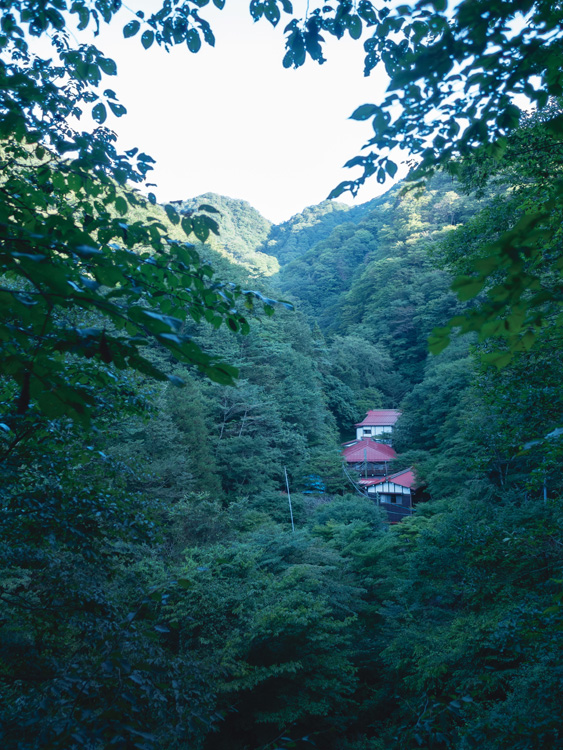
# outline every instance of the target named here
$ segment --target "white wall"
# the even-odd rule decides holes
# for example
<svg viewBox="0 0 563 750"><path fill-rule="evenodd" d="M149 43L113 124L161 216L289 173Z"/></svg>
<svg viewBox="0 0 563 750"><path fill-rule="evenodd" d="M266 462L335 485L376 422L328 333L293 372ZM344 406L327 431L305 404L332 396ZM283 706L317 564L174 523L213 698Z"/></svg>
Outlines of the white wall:
<svg viewBox="0 0 563 750"><path fill-rule="evenodd" d="M377 485L373 485L368 488L368 494L375 498L375 497L379 496L381 502L391 502L389 495L397 495L397 504L409 505L411 492L410 488L403 487L392 482L383 482Z"/></svg>
<svg viewBox="0 0 563 750"><path fill-rule="evenodd" d="M393 430L393 426L389 425L375 425L377 426L357 427L357 439L369 437L374 437L386 434L391 434Z"/></svg>

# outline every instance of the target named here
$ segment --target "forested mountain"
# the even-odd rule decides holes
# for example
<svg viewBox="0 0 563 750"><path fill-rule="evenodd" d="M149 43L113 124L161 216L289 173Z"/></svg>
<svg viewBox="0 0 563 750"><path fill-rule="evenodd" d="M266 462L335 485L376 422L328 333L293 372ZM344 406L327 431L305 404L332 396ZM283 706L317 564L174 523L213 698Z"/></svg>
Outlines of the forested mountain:
<svg viewBox="0 0 563 750"><path fill-rule="evenodd" d="M269 235L272 224L245 201L211 193L206 193L196 197L173 202L180 214L196 210L201 205L210 205L219 212L221 229L220 235L212 238L210 243L213 248L232 262L245 267L255 275L270 276L278 270L279 265L274 258L264 252L262 247Z"/></svg>
<svg viewBox="0 0 563 750"><path fill-rule="evenodd" d="M275 256L281 265L285 264L303 255L315 245L328 237L334 228L344 223L358 223L373 207L379 203L379 198L370 202L355 206L348 206L342 203L327 200L317 205L308 207L285 222L272 226L268 236L263 245L263 251Z"/></svg>

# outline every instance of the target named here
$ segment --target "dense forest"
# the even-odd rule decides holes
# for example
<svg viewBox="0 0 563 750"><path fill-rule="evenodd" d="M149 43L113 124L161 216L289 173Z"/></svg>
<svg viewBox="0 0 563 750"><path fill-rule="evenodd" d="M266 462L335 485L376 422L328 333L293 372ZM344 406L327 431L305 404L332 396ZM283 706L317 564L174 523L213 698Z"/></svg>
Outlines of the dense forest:
<svg viewBox="0 0 563 750"><path fill-rule="evenodd" d="M277 750L408 750L412 748L512 750L563 748L563 472L563 334L561 326L561 133L562 109L553 97L507 132L500 151L479 150L455 156L455 170L439 164L423 185L411 180L360 206L326 201L274 226L245 201L209 193L162 206L126 185L144 178L151 158L135 152L136 166L126 166L110 145L77 140L78 156L69 159L64 127L47 145L32 134L42 127L36 106L52 113L51 88L37 85L38 63L29 62L32 82L21 96L22 120L12 99L2 135L0 418L0 745L7 750ZM343 474L341 448L368 409L400 409L393 445L399 454L392 471L413 466L421 492L413 515L395 524ZM3 33L22 55L19 37L4 18Z"/></svg>

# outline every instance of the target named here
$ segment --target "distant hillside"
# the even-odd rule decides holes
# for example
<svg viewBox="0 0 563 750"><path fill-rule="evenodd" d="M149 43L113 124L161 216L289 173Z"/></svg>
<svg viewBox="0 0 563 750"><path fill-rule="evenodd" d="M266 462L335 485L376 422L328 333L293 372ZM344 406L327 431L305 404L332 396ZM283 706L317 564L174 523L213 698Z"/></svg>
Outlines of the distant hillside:
<svg viewBox="0 0 563 750"><path fill-rule="evenodd" d="M348 222L337 225L328 236L299 257L282 266L274 281L279 295L294 298L328 337L358 335L367 343L385 348L393 363L393 371L407 383L415 383L421 375L420 363L426 358L428 334L454 313L458 304L455 296L450 290L450 277L447 271L437 269L428 253L429 246L444 237L456 225L463 223L479 209L479 201L457 192L449 176L440 174L433 179L423 194L408 193L401 196L398 190L391 191L375 201L357 224Z"/></svg>
<svg viewBox="0 0 563 750"><path fill-rule="evenodd" d="M262 251L276 257L282 266L303 255L319 242L327 238L337 226L347 223L356 224L360 221L381 202L383 198L378 198L360 205L352 207L342 203L326 200L317 205L310 206L281 224L272 226L268 238L261 247Z"/></svg>
<svg viewBox="0 0 563 750"><path fill-rule="evenodd" d="M252 274L262 276L273 276L279 271L280 267L302 257L320 242L329 238L335 229L347 226L351 232L370 213L389 200L390 195L397 192L396 186L383 196L360 205L351 207L345 204L327 200L317 205L310 206L279 225L273 225L246 201L227 197L214 193L207 193L173 204L180 210L196 210L201 204L210 204L221 213L216 218L220 227L220 237L211 236L208 245L232 263L242 266Z"/></svg>
<svg viewBox="0 0 563 750"><path fill-rule="evenodd" d="M254 275L270 276L278 271L279 263L275 258L262 252L260 248L266 241L270 233L271 223L246 201L227 197L212 193L206 193L174 204L178 210L193 210L204 204L213 205L221 214L214 216L220 227L220 237L211 236L209 243L215 250L235 264L243 266Z"/></svg>

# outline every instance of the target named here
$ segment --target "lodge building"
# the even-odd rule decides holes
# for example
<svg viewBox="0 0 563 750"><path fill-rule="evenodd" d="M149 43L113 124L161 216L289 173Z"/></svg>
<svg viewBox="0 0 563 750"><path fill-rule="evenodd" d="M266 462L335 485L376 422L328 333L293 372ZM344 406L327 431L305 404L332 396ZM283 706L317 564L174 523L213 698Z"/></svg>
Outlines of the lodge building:
<svg viewBox="0 0 563 750"><path fill-rule="evenodd" d="M391 444L394 426L401 414L395 410L369 410L362 422L356 424L356 439L343 444L342 456L344 460L347 474L356 487L368 497L372 498L378 505L386 510L390 523L396 523L412 513L414 496L416 491L416 480L412 467L399 472L390 473L390 463L398 457Z"/></svg>
<svg viewBox="0 0 563 750"><path fill-rule="evenodd" d="M367 438L371 438L385 442L391 443L393 428L402 412L395 410L369 410L362 422L356 424L356 437L358 440Z"/></svg>
<svg viewBox="0 0 563 750"><path fill-rule="evenodd" d="M391 446L374 440L369 438L352 441L344 444L342 454L348 466L360 475L366 477L383 476L388 473L390 462L397 458L397 454Z"/></svg>

